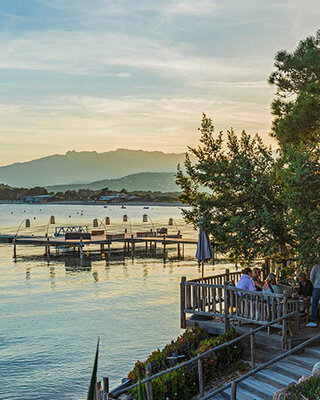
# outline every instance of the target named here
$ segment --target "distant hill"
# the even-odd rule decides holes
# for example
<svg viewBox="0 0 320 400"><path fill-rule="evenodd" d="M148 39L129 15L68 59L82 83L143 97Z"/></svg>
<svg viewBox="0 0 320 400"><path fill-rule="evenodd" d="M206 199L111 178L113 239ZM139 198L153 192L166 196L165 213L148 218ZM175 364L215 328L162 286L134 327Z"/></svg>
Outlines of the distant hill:
<svg viewBox="0 0 320 400"><path fill-rule="evenodd" d="M117 179L106 179L86 184L76 184L62 185L46 186L46 189L50 192L64 192L67 190L75 190L84 189L99 190L107 187L111 190L118 191L125 189L129 191L147 191L176 192L181 190L175 183L175 173L163 173L145 172L143 173L133 174Z"/></svg>
<svg viewBox="0 0 320 400"><path fill-rule="evenodd" d="M152 172L175 172L178 163L183 163L184 159L184 153L174 153L168 154L157 151L145 151L139 150L117 149L119 150L102 153L93 152L82 152L70 151L63 155L53 155L22 163L16 163L6 166L0 167L0 182L6 184L17 187L49 186L61 184L67 184L79 182L91 182L106 179L113 179L123 177L129 175L147 171Z"/></svg>

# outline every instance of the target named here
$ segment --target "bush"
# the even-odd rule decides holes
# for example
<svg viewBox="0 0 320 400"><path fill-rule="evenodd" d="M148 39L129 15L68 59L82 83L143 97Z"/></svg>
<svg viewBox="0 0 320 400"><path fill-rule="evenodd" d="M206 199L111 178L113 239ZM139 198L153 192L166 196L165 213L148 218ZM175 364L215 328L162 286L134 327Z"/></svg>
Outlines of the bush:
<svg viewBox="0 0 320 400"><path fill-rule="evenodd" d="M135 383L140 379L145 379L145 373L146 365L150 362L152 374L155 374L168 368L173 365L166 358L173 355L184 355L183 361L188 360L199 354L219 345L234 339L238 335L232 329L226 334L216 337L212 337L205 331L196 326L193 330L187 330L180 336L176 340L165 346L163 350L157 350L150 354L145 362L138 361L133 369L127 376ZM195 363L176 370L153 380L153 389L154 399L187 400L199 393L197 363ZM241 353L241 348L237 344L220 350L203 359L204 383L207 384L212 380L222 375L224 371L234 365L236 361L240 359ZM136 390L133 390L133 394L136 395Z"/></svg>
<svg viewBox="0 0 320 400"><path fill-rule="evenodd" d="M320 376L315 377L311 377L304 382L297 385L289 385L285 394L283 398L285 400L300 400L304 399L311 400L318 400L320 397Z"/></svg>

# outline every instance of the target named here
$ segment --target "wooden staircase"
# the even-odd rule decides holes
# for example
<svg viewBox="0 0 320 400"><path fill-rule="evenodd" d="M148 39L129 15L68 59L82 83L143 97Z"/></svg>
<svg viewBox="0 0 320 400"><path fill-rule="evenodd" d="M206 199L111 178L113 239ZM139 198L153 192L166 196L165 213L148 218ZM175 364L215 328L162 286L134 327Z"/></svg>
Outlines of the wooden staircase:
<svg viewBox="0 0 320 400"><path fill-rule="evenodd" d="M303 375L310 376L313 367L315 363L320 361L320 347L308 347L310 348L305 348L303 353L292 355L274 364L269 367L258 372L254 375L246 379L238 384L236 399L239 400L272 400L275 393L279 390L294 382L297 383L298 379ZM230 399L231 387L213 397L211 399L220 400L225 400Z"/></svg>

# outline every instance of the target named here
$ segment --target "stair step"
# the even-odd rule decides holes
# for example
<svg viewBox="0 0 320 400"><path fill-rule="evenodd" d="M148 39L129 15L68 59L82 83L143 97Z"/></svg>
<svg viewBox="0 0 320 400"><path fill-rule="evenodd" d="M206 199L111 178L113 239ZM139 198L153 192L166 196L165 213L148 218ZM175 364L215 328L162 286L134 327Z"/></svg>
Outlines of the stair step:
<svg viewBox="0 0 320 400"><path fill-rule="evenodd" d="M310 370L297 365L289 362L287 360L283 360L283 361L278 362L270 367L269 369L273 371L275 371L287 376L295 381L296 381L303 375L310 375Z"/></svg>
<svg viewBox="0 0 320 400"><path fill-rule="evenodd" d="M252 392L240 387L238 384L237 389L236 400L263 400L263 398L256 395L252 393ZM230 400L231 390L231 388L228 389L227 389L222 393L220 394L224 395L221 397L225 400ZM215 400L219 400L218 398L214 397ZM272 397L269 398L272 399Z"/></svg>
<svg viewBox="0 0 320 400"><path fill-rule="evenodd" d="M244 389L253 394L259 398L266 400L269 400L273 398L273 394L278 391L278 388L268 383L259 381L253 377L250 377L239 384L240 387Z"/></svg>
<svg viewBox="0 0 320 400"><path fill-rule="evenodd" d="M304 354L293 355L288 357L288 361L300 366L301 366L306 369L311 371L315 363L319 361L318 359L313 357L309 355L304 353Z"/></svg>
<svg viewBox="0 0 320 400"><path fill-rule="evenodd" d="M313 357L318 358L318 361L320 361L320 347L312 347L310 348L305 348L305 354L311 355Z"/></svg>
<svg viewBox="0 0 320 400"><path fill-rule="evenodd" d="M271 369L264 369L255 374L256 379L270 384L278 388L279 389L283 388L296 381L296 380L278 372L270 370Z"/></svg>

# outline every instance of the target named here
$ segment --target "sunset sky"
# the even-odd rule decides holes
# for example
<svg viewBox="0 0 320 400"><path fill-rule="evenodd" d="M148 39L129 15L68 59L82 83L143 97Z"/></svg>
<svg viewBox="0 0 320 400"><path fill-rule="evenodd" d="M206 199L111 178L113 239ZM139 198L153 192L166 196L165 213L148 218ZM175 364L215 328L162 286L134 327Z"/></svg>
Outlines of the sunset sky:
<svg viewBox="0 0 320 400"><path fill-rule="evenodd" d="M100 152L122 148L184 152L187 145L196 145L198 138L198 128L202 111L213 117L218 130L232 127L239 131L245 129L250 133L260 133L268 144L272 142L268 135L271 120L270 105L274 89L268 86L267 79L273 68L274 55L281 48L294 49L300 39L315 33L320 24L320 9L318 0L267 0L84 0L0 0L0 118L0 165L29 160L55 153L64 153L68 150L95 150Z"/></svg>

